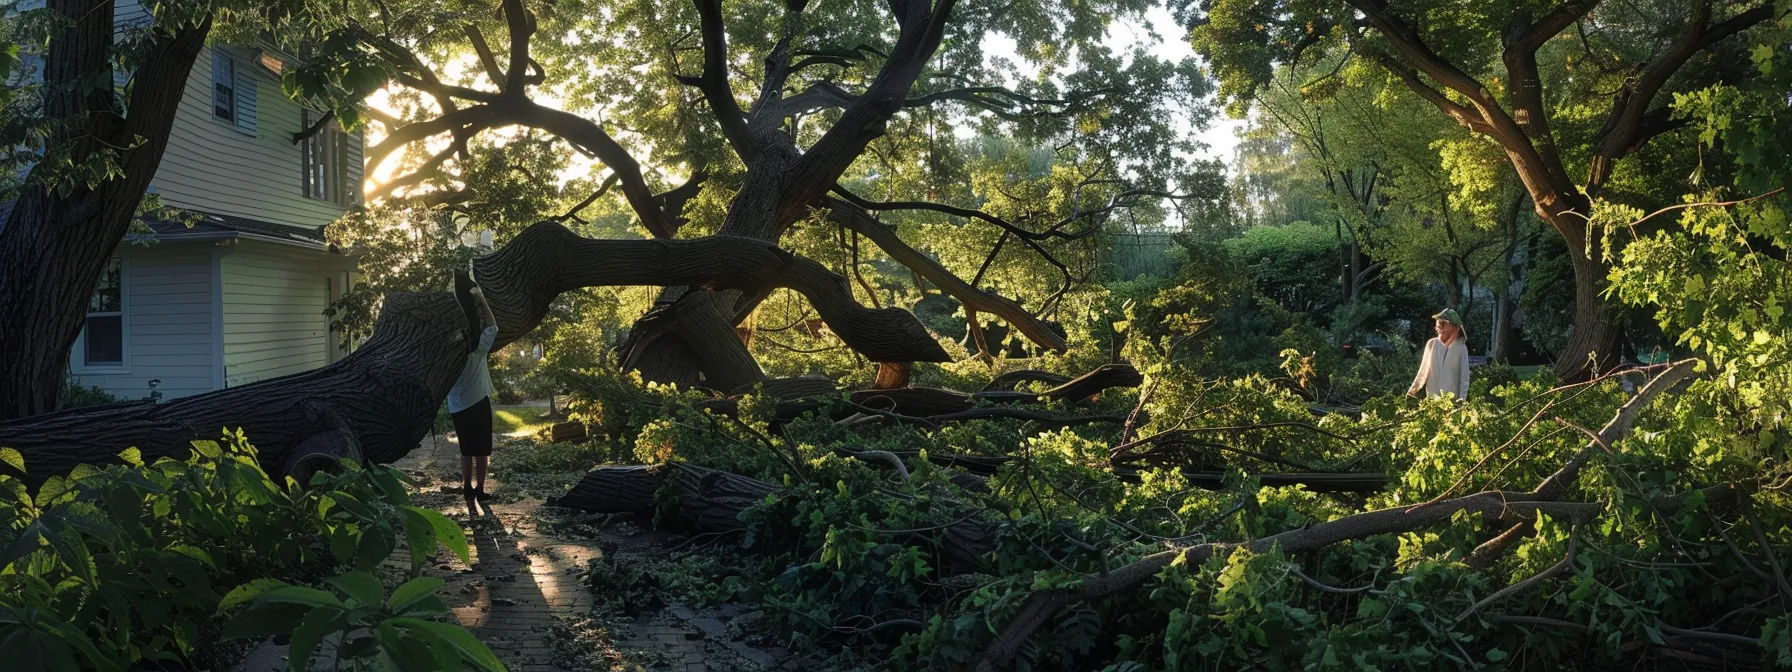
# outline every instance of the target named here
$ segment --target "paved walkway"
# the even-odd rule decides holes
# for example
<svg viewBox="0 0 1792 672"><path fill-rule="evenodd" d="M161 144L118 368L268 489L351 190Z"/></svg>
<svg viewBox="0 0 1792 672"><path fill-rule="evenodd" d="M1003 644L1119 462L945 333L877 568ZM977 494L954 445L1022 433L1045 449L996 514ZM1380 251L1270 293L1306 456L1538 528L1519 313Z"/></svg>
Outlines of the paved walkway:
<svg viewBox="0 0 1792 672"><path fill-rule="evenodd" d="M724 608L695 612L675 604L658 613L618 622L592 616L593 597L581 576L589 560L601 556L604 548L651 551L668 540L662 535L599 530L595 538L566 539L542 533L536 514L538 499L511 503L471 503L459 494L459 444L446 437L432 438L396 465L422 483L412 503L441 510L469 530L471 563L464 564L445 550L425 572L446 581L440 595L458 618L514 672L583 672L593 670L667 670L673 672L777 669L779 656L729 639L726 622L744 610ZM236 672L260 672L284 668L285 649L269 644L236 668ZM402 548L387 565L399 574L408 569L408 554Z"/></svg>

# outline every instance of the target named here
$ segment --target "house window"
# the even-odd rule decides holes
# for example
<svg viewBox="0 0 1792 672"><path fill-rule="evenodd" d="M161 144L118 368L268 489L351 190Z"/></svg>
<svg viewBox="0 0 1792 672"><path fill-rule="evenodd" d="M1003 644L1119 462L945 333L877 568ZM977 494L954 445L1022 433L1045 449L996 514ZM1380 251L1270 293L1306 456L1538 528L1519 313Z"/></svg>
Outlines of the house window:
<svg viewBox="0 0 1792 672"><path fill-rule="evenodd" d="M343 206L354 205L354 200L350 192L347 171L349 156L349 138L335 123L330 123L302 143L302 185L305 196ZM306 110L301 115L302 127L309 129L320 117L317 113Z"/></svg>
<svg viewBox="0 0 1792 672"><path fill-rule="evenodd" d="M86 317L86 323L81 349L83 366L90 367L122 366L124 362L124 325L123 278L121 260L113 257L108 263L90 300Z"/></svg>
<svg viewBox="0 0 1792 672"><path fill-rule="evenodd" d="M237 116L237 87L235 62L229 57L214 50L213 66L214 100L214 118L235 124Z"/></svg>

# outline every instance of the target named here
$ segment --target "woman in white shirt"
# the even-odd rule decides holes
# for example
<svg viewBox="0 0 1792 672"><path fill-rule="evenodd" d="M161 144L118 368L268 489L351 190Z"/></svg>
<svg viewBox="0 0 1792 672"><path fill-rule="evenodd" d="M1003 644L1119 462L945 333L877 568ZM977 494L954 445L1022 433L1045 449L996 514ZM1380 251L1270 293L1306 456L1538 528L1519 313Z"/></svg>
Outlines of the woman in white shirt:
<svg viewBox="0 0 1792 672"><path fill-rule="evenodd" d="M1437 335L1425 344L1422 360L1415 379L1407 392L1408 396L1417 396L1422 389L1427 397L1448 394L1459 400L1466 399L1470 378L1466 339L1459 314L1454 309L1446 309L1434 316Z"/></svg>
<svg viewBox="0 0 1792 672"><path fill-rule="evenodd" d="M456 292L469 298L472 306L462 305L468 312L468 321L481 327L477 339L462 365L461 372L447 396L447 406L454 424L462 456L463 490L468 498L489 499L484 484L493 445L493 413L490 402L491 386L487 359L498 332L498 327L480 288L472 280L470 273L456 273Z"/></svg>

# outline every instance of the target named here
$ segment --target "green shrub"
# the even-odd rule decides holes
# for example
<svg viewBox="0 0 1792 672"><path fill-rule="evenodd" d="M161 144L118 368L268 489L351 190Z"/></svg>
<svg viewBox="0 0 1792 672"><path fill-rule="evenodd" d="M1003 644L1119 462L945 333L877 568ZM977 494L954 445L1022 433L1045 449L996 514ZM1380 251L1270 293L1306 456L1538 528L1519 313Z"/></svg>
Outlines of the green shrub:
<svg viewBox="0 0 1792 672"><path fill-rule="evenodd" d="M71 376L65 383L59 394L57 407L63 409L76 408L117 403L122 400L97 386L84 386Z"/></svg>
<svg viewBox="0 0 1792 672"><path fill-rule="evenodd" d="M0 647L17 669L122 670L150 666L219 668L229 664L217 638L245 633L221 612L250 596L292 581L307 582L340 565L370 570L392 554L401 533L410 544L413 568L434 557L438 542L466 556L465 535L440 513L408 505L403 477L391 467L359 468L347 462L341 474L319 473L306 488L290 479L276 483L258 466L255 450L239 432L220 442L196 441L187 459L162 458L146 464L134 448L119 455L123 463L106 466L81 465L66 476L52 476L33 494L18 479L0 474L0 520L9 521L0 538ZM18 452L0 448L0 459L21 472L28 467ZM292 632L292 628L277 627L247 634ZM224 600L226 588L240 585L233 598ZM416 626L433 632L449 625Z"/></svg>

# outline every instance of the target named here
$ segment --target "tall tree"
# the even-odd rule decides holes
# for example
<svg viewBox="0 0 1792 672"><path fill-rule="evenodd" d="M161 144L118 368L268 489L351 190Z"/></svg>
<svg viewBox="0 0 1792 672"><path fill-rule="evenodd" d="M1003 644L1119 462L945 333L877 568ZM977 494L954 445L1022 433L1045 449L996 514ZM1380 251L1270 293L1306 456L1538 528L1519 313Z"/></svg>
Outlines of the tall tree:
<svg viewBox="0 0 1792 672"><path fill-rule="evenodd" d="M1207 86L1194 62L1166 63L1141 50L1114 54L1102 44L1114 16L1141 16L1148 2L1039 3L1005 9L958 8L955 0L831 4L699 1L626 3L601 0L547 3L506 0L500 3L350 3L308 39L310 63L289 72L288 84L298 96L328 103L351 124L378 115L365 104L370 81L389 80L403 109L395 118L379 120L385 138L367 150L370 166L396 166L394 177L369 196L453 201L481 187L460 179L472 139L518 126L552 135L609 170L599 189L615 185L647 235L658 238L713 234L777 243L803 221L856 233L975 311L991 313L1043 347L1063 348L1063 341L1040 317L1051 301L1026 306L977 286L879 221L877 213L926 213L986 229L1008 249L1024 249L1048 261L1067 284L1080 278L1055 256L1054 245L1089 238L1115 213L1158 199L1189 197L1212 170L1179 157L1190 141L1179 136L1170 110L1194 110L1200 123ZM765 377L735 329L766 297L763 291L698 292L671 286L631 331L624 362L652 379L732 389ZM1021 208L997 191L1015 185L996 180L980 190L963 188L964 147L950 138L960 129L975 128L1051 149L1062 165ZM980 50L991 37L1011 39L1018 56L1037 67L1030 73Z"/></svg>
<svg viewBox="0 0 1792 672"><path fill-rule="evenodd" d="M40 148L26 181L9 197L16 198L0 232L0 324L0 369L8 373L0 381L0 420L52 410L65 374L67 354L83 325L86 303L113 248L123 237L162 156L189 70L214 22L211 12L183 9L145 30L139 54L147 59L122 95L113 88L113 73L124 46L114 39L114 2L107 0L49 0L44 7L14 21L41 26L48 39L42 54L42 85L7 110L8 141L36 140L24 146Z"/></svg>
<svg viewBox="0 0 1792 672"><path fill-rule="evenodd" d="M1603 298L1609 266L1589 235L1593 198L1609 197L1625 157L1680 126L1668 109L1669 93L1757 77L1745 58L1718 58L1717 53L1735 47L1733 36L1786 14L1771 0L1615 3L1598 0L1505 0L1465 6L1448 2L1365 0L1217 0L1196 18L1195 45L1215 65L1224 98L1243 102L1270 77L1275 66L1341 45L1382 67L1409 89L1464 128L1497 141L1518 174L1537 212L1567 243L1575 278L1575 320L1568 345L1556 365L1559 375L1581 378L1615 360L1620 330L1614 310Z"/></svg>

